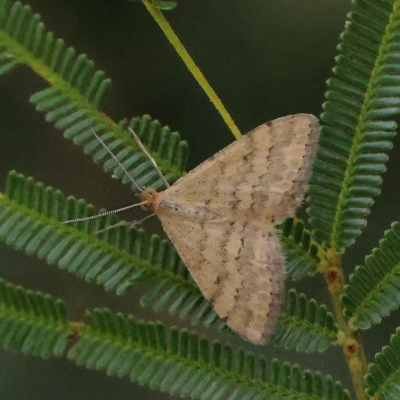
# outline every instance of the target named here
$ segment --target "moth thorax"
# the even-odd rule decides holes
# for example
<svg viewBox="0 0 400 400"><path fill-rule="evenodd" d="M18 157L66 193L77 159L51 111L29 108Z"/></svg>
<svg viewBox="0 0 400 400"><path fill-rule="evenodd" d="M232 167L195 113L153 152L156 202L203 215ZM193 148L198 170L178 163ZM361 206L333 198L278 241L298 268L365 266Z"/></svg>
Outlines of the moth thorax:
<svg viewBox="0 0 400 400"><path fill-rule="evenodd" d="M142 192L137 195L144 204L141 205L142 209L146 211L153 210L154 208L154 204L157 199L159 195L159 194L155 189L151 188L147 188Z"/></svg>

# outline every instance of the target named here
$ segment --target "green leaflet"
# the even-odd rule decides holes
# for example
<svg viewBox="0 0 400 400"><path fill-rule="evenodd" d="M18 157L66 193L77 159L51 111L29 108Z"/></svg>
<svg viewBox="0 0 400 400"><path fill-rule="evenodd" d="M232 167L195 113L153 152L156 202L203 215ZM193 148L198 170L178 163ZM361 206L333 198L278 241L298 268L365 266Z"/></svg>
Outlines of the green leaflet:
<svg viewBox="0 0 400 400"><path fill-rule="evenodd" d="M336 343L338 329L332 313L328 312L325 305L318 306L314 299L308 300L304 294L297 295L296 291L292 289L287 294L282 314L278 317L278 321L271 339L274 345L305 352L324 351L330 346ZM154 310L158 312L167 307L171 297L175 299L168 308L170 315L178 312L181 318L192 317L191 323L193 327L201 322L206 326L211 326L220 319L213 309L211 304L205 300L199 291L191 295L189 291L178 291L177 285L171 286L164 282L160 282L156 287L142 298L141 305L146 306L152 304ZM224 322L219 322L218 331L229 329ZM176 293L180 294L174 297Z"/></svg>
<svg viewBox="0 0 400 400"><path fill-rule="evenodd" d="M365 258L365 266L358 266L353 274L349 277L350 285L345 286L345 294L342 299L342 301L346 308L344 312L347 317L351 319L349 322L354 329L369 329L371 325L380 323L382 318L388 315L392 310L397 309L400 304L399 278L400 266L400 223L396 222L392 224L391 229L385 232L384 239L381 239L379 248L375 248L370 255Z"/></svg>
<svg viewBox="0 0 400 400"><path fill-rule="evenodd" d="M30 96L30 101L35 104L38 111L46 113L45 117L47 121L54 122L56 127L64 131L64 136L83 148L84 152L92 156L95 161L103 164L105 170L122 179L125 184L132 185L121 169L96 139L93 134L93 129L115 154L123 166L137 181L140 186L151 186L157 190L163 188L163 182L126 127L126 121L117 125L99 111L101 103L111 84L102 71L94 71L94 63L83 54L78 56L72 47L66 48L62 39L55 40L52 32L46 32L38 14L33 15L30 7L16 1L9 7L9 1L0 0L0 55L0 75L10 71L19 64L24 63L49 82L52 86ZM162 127L157 120L153 121L146 115L140 118L134 118L130 124L146 146L169 182L173 182L183 175L188 153L187 142L181 141L178 132L171 132L168 127Z"/></svg>
<svg viewBox="0 0 400 400"><path fill-rule="evenodd" d="M94 208L83 201L70 197L66 198L61 191L52 189L14 172L10 172L5 196L0 197L0 236L6 243L26 252L30 255L35 254L50 264L56 264L61 268L104 286L106 290L114 290L119 294L123 294L134 285L145 280L153 279L155 283L153 287L141 300L141 304L145 306L151 305L156 312L167 308L170 314L179 313L181 318L191 318L192 326L201 323L209 326L220 320L211 306L204 298L171 244L154 234L149 240L143 230L123 226L95 235L95 232L115 223L115 216L67 225L59 223L66 220L90 216L94 214ZM289 292L287 307L289 313L281 316L274 343L288 348L295 347L302 351L324 350L336 340L335 326L331 314L322 306L318 308L314 300L307 301L304 296L297 298L294 292ZM311 253L317 248L310 246L309 240L299 240L304 237L310 237L303 230L301 222L288 221L282 235L289 244L290 249L301 257L304 252L306 262L316 262ZM225 323L221 322L219 329L226 329ZM304 272L304 263L300 263L302 275ZM298 269L292 268L294 274Z"/></svg>
<svg viewBox="0 0 400 400"><path fill-rule="evenodd" d="M105 74L101 71L94 72L94 63L84 55L76 56L76 51L72 47L65 49L63 39L55 40L52 32L45 32L44 24L40 20L40 14L33 14L31 7L18 2L10 4L9 0L0 0L0 59L1 63L0 75L12 70L11 65L27 64L38 74L55 86L39 93L46 96L55 95L57 91L63 92L64 98L58 98L58 103L65 102L68 97L83 104L88 108L94 110L99 107L111 83L110 79L105 79Z"/></svg>
<svg viewBox="0 0 400 400"><path fill-rule="evenodd" d="M173 328L167 334L164 325L137 321L131 317L125 317L120 314L114 315L108 310L97 309L88 315L88 322L81 331L81 338L69 352L68 357L80 365L100 370L105 370L108 375L129 376L131 380L148 385L152 388L183 396L190 396L194 399L220 399L241 400L245 398L258 399L281 399L312 400L316 398L338 400L350 400L349 394L338 382L334 383L331 377L324 377L318 372L303 371L297 366L272 360L269 364L263 357L257 358L251 353L246 353L241 349L233 350L231 346L222 346L218 341L210 344L206 338L201 339L195 334Z"/></svg>
<svg viewBox="0 0 400 400"><path fill-rule="evenodd" d="M190 395L194 398L221 399L226 398L241 400L245 394L259 399L280 398L303 400L323 399L342 400L350 399L349 395L339 382L334 382L331 377L324 377L319 373L313 373L307 370L303 372L298 366L273 360L269 363L262 357L257 358L251 353L246 353L241 349L234 350L228 345L224 346L217 342L210 344L208 340L186 331L173 328L167 333L163 324L135 320L132 316L125 317L121 314L114 315L108 310L96 309L88 315L86 324L75 324L68 322L64 303L59 300L55 301L51 296L32 292L0 280L0 344L7 349L13 349L44 358L64 355L69 334L78 333L79 340L69 351L68 358L85 367L106 371L108 375L129 376L130 379L173 394Z"/></svg>
<svg viewBox="0 0 400 400"><path fill-rule="evenodd" d="M310 233L304 228L304 223L298 219L295 223L294 218L288 218L281 228L280 237L285 251L287 272L291 275L293 280L299 280L307 274L313 276L316 272L319 260L318 255L319 246L311 241Z"/></svg>
<svg viewBox="0 0 400 400"><path fill-rule="evenodd" d="M161 280L166 279L171 284L179 284L184 290L188 287L196 288L195 284L189 281L187 272L172 246L165 240L161 242L159 236L153 236L148 244L144 231L124 226L97 234L93 233L114 224L116 220L114 216L81 222L73 225L65 225L60 222L71 219L94 215L94 208L83 201L70 197L66 198L61 191L52 189L14 172L10 172L5 196L0 196L0 237L10 245L25 251L29 255L35 254L50 264L56 264L61 268L102 285L108 290L115 290L118 294L122 294L136 283L156 276Z"/></svg>
<svg viewBox="0 0 400 400"><path fill-rule="evenodd" d="M369 366L370 373L366 375L365 380L368 386L365 393L377 400L398 399L400 395L399 387L400 377L400 329L397 327L396 334L391 336L390 341L390 345L383 347L381 352L375 355L375 362Z"/></svg>
<svg viewBox="0 0 400 400"><path fill-rule="evenodd" d="M343 35L335 78L329 82L320 146L310 190L310 214L315 240L341 252L360 234L374 197L378 194L381 177L394 133L394 124L385 120L399 111L400 97L397 60L397 9L392 13L392 5L384 0L356 0L358 9L349 16L350 24ZM94 237L93 232L115 223L114 218L66 226L59 221L94 214L94 207L16 174L11 174L6 196L0 197L0 237L9 244L98 283L121 294L137 283L151 278L157 284L142 300L142 305L152 305L155 311L166 309L183 317L191 317L193 325L202 322L209 326L219 319L194 284L172 246L157 236L147 239L143 231L123 227ZM97 310L90 315L90 324L82 328L82 338L69 355L79 364L91 368L104 369L111 375L129 375L131 379L171 393L206 399L252 400L288 398L305 399L320 397L331 399L349 399L349 394L331 380L287 364L269 363L241 350L234 354L229 346L213 345L193 334L173 329L167 334L163 325L139 322L130 317L115 316L106 310ZM30 101L70 139L80 146L107 170L130 184L118 166L93 137L91 130L95 130L114 152L127 170L144 185L161 189L162 183L148 160L143 156L125 128L125 121L116 126L97 110L111 83L101 71L95 72L93 63L84 55L77 56L72 48L64 49L64 43L46 32L37 15L32 15L30 8L16 2L10 9L7 1L0 1L0 74L10 71L20 63L25 63L50 82L52 86L32 96ZM290 291L286 302L286 313L281 315L273 339L275 344L303 351L322 351L335 342L337 330L332 315L314 301ZM182 176L187 156L187 146L179 136L148 116L132 120L132 124L170 182ZM302 222L288 220L283 227L281 237L287 257L288 271L295 280L316 271L319 247L312 241ZM392 280L380 299L380 309L367 310L372 323L397 302L399 296ZM347 311L352 323L365 323L365 311L355 314L349 304ZM359 292L346 291L345 301L359 299ZM45 334L41 333L31 339L35 350ZM47 349L33 354L61 354L61 350ZM357 280L352 278L352 288L358 291ZM157 2L160 7L169 2Z"/></svg>
<svg viewBox="0 0 400 400"><path fill-rule="evenodd" d="M177 6L177 2L171 1L153 0L151 0L151 3L156 7L162 10L168 11L172 10Z"/></svg>
<svg viewBox="0 0 400 400"><path fill-rule="evenodd" d="M60 357L65 353L67 342L68 334L72 332L72 326L69 326L64 303L60 300L55 300L49 295L45 295L39 292L28 291L19 286L15 286L0 279L0 344L3 348L22 351L24 353L38 356L45 358L52 356Z"/></svg>
<svg viewBox="0 0 400 400"><path fill-rule="evenodd" d="M178 3L175 1L154 0L149 0L150 3L155 7L165 11L169 11L172 10L177 7ZM143 0L129 0L132 2L140 2Z"/></svg>
<svg viewBox="0 0 400 400"><path fill-rule="evenodd" d="M327 101L321 118L323 122L317 155L313 168L309 193L309 207L308 211L313 229L313 237L327 248L334 248L341 253L345 248L353 243L366 224L366 217L373 203L373 198L380 193L381 175L386 170L387 151L391 149L393 137L396 133L396 124L392 119L400 111L400 65L397 54L400 43L398 32L398 25L400 18L400 5L397 1L392 4L384 0L356 0L354 10L349 14L345 30L341 36L342 41L339 46L339 55L336 59L337 64L334 70L335 77L328 81L329 90L326 94Z"/></svg>
<svg viewBox="0 0 400 400"><path fill-rule="evenodd" d="M284 311L278 318L278 322L272 337L273 343L277 346L283 346L287 349L294 349L307 352L319 351L321 352L325 350L331 345L336 343L338 328L334 320L332 313L328 312L325 305L318 306L314 299L308 300L304 294L297 295L295 290L291 289L287 294L286 299L286 305Z"/></svg>

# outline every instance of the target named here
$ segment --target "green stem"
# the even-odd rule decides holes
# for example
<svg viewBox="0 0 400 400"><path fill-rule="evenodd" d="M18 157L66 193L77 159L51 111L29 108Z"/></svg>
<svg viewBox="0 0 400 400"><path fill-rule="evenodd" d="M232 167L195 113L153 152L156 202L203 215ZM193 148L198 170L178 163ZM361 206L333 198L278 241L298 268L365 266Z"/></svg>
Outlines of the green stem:
<svg viewBox="0 0 400 400"><path fill-rule="evenodd" d="M155 7L147 0L142 0L144 5L162 30L163 32L196 80L214 105L228 127L236 139L241 138L241 133L230 115L217 95L193 60L190 56L182 43L174 32L172 28L159 9Z"/></svg>
<svg viewBox="0 0 400 400"><path fill-rule="evenodd" d="M357 400L366 400L368 397L365 392L365 386L364 377L368 372L368 367L362 342L360 331L355 331L349 327L348 322L343 313L343 306L340 299L344 292L343 288L345 283L342 266L342 260L341 255L337 254L334 250L330 249L327 253L326 261L328 262L328 266L324 274L328 287L336 319L339 329L338 339L339 343L342 347L344 355L350 371Z"/></svg>

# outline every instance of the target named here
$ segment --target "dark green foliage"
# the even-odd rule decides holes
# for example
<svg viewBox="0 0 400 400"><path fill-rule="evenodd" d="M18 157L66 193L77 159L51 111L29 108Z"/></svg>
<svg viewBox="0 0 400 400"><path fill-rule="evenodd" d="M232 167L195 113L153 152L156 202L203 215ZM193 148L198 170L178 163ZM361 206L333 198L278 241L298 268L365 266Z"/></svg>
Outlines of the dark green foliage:
<svg viewBox="0 0 400 400"><path fill-rule="evenodd" d="M88 322L81 331L82 337L69 352L68 357L80 365L106 371L108 375L129 376L131 380L148 385L152 388L183 396L190 396L194 399L215 400L220 399L241 400L248 398L260 400L269 399L282 399L311 400L316 398L338 400L350 399L349 393L329 377L324 377L319 373L304 372L296 365L292 366L288 363L280 363L275 360L269 363L263 358L255 358L252 353L246 353L241 349L234 350L229 346L222 346L218 341L211 344L204 338L200 339L197 334L173 328L167 333L163 324L146 323L118 314L114 316L109 310L96 309L88 315Z"/></svg>
<svg viewBox="0 0 400 400"><path fill-rule="evenodd" d="M182 176L186 166L188 155L188 147L187 142L180 140L180 136L178 132L172 132L168 126L162 126L158 120L153 120L149 115L133 118L130 123L130 127L135 131L148 151L155 156L158 165L161 169L166 179L171 183ZM150 186L157 190L165 188L159 176L156 174L153 166L147 166L146 169L142 166L142 171L128 170L132 176L140 178L144 173L148 174L142 178L142 182L149 182L144 186ZM125 161L129 168L132 161L128 157L126 147L120 152L124 155L117 158L121 161L126 168ZM120 169L115 166L114 175L121 174ZM126 177L123 177L123 181L128 181ZM149 161L146 159L143 165ZM107 168L106 163L103 167Z"/></svg>
<svg viewBox="0 0 400 400"><path fill-rule="evenodd" d="M375 355L375 362L369 366L369 373L365 378L367 384L369 388L366 391L367 394L377 400L396 400L400 398L400 391L398 383L400 379L400 329L398 328L395 335L392 335L390 339L390 345L383 347L381 352Z"/></svg>
<svg viewBox="0 0 400 400"><path fill-rule="evenodd" d="M55 40L52 32L46 32L38 14L33 15L30 7L17 2L10 6L7 0L0 1L0 28L4 28L0 33L0 74L10 71L19 63L26 63L52 85L30 97L30 101L35 104L38 111L46 113L45 120L55 123L56 128L64 130L64 136L83 148L84 152L92 156L95 161L103 164L105 170L114 174L132 187L132 183L126 177L121 169L93 135L94 130L114 153L125 168L137 181L140 186L151 186L157 190L164 188L163 182L148 159L141 151L131 134L127 131L125 121L117 125L98 111L102 101L111 84L110 79L106 79L104 71L94 71L94 63L83 54L77 56L74 47L66 48L62 39ZM188 149L187 142L181 141L178 132L171 132L168 127L162 127L157 120L153 121L146 115L141 118L134 118L130 124L147 147L168 181L172 182L182 176L186 164Z"/></svg>
<svg viewBox="0 0 400 400"><path fill-rule="evenodd" d="M80 103L72 104L67 95L60 96L66 101L58 102L59 92L52 87L34 94L29 101L36 104L37 110L46 112L46 120L55 122L57 128L64 130L64 137L71 140L77 145L83 148L84 152L92 157L96 163L101 163L106 171L121 179L123 183L129 185L133 191L137 190L125 173L93 134L93 130L114 154L130 176L134 178L139 186L145 186L152 187L157 190L165 189L164 183L149 159L139 148L131 133L127 131L125 120L116 126L101 118L97 111L90 110L83 112ZM130 124L164 173L166 179L171 183L182 176L187 161L188 149L187 143L180 140L179 132L173 132L166 126L162 127L159 121L151 119L148 114L141 117L133 118Z"/></svg>
<svg viewBox="0 0 400 400"><path fill-rule="evenodd" d="M104 285L107 290L116 290L118 294L122 294L136 283L156 276L161 280L166 279L171 285L178 284L183 288L197 288L194 283L188 281L188 274L172 246L166 241L160 242L159 236L153 236L148 246L145 231L123 226L94 235L98 231L116 222L115 216L68 225L59 223L74 218L94 215L94 208L83 201L70 197L66 198L61 191L52 189L14 172L9 175L6 192L7 196L0 197L0 237L9 244L30 254L35 254L50 264L57 264L61 268L95 282Z"/></svg>
<svg viewBox="0 0 400 400"><path fill-rule="evenodd" d="M395 131L394 115L400 112L400 1L392 3L385 0L355 0L356 8L349 15L339 48L335 77L328 81L319 149L313 168L308 211L313 229L311 236L300 220L288 219L280 228L289 273L294 280L316 273L320 257L324 263L334 265L336 253L327 251L332 248L341 254L361 233L375 196L379 194L382 175ZM206 400L322 399L349 400L349 394L330 378L285 363L269 362L250 353L201 338L197 334L173 328L167 333L163 323L147 323L104 310L96 310L88 315L88 324L68 323L63 303L44 295L23 290L0 280L0 342L2 346L45 357L63 355L69 334L80 334L79 340L69 352L69 357L79 365L106 371L109 375L128 376L132 380L173 394ZM172 245L155 234L149 239L143 231L125 226L96 233L116 223L116 216L66 225L62 221L94 215L94 207L14 172L9 175L6 195L0 195L0 236L6 243L92 281L122 295L135 284L152 279L155 285L141 300L141 304L191 319L192 326L201 323L208 326L220 321L220 330L226 328L191 278ZM111 82L85 55L76 55L74 48L65 48L63 41L46 32L39 16L20 3L0 0L0 75L12 70L19 64L26 64L52 85L31 96L30 100L44 116L109 172L131 186L131 182L92 133L96 132L140 185L163 189L162 180L127 129L127 120L116 124L98 110ZM400 223L395 223L380 244L366 260L366 266L355 269L342 299L350 327L366 329L399 306ZM271 340L275 345L306 352L322 351L337 343L338 328L332 314L314 300L290 290L286 298L285 311L280 316ZM187 157L187 143L180 141L180 135L146 115L131 119L130 123L170 183L183 175ZM378 399L399 398L400 336L400 330L376 358L367 377L368 394ZM165 10L176 2L152 1L155 6Z"/></svg>
<svg viewBox="0 0 400 400"><path fill-rule="evenodd" d="M210 304L206 301L173 247L167 240L161 240L157 234L148 239L143 230L123 226L97 234L93 233L114 224L116 220L114 216L67 225L59 223L67 220L94 215L94 208L83 201L64 196L61 191L52 189L14 172L10 172L5 196L0 197L0 237L8 244L44 259L50 264L56 264L61 268L102 285L108 290L114 290L119 294L123 294L135 284L150 279L156 280L156 285L140 300L143 306L151 305L156 312L167 308L170 314L178 313L181 318L191 318L192 326L201 323L208 326L220 321L219 329L226 329L226 324L220 320ZM303 296L298 297L290 291L287 304L289 314L282 314L275 339L276 344L290 348L294 346L302 351L324 350L335 341L336 332L331 313L327 313L323 305L318 308L314 300L309 301ZM311 256L306 250L312 248L304 240L300 242L297 238L306 236L303 230L295 227L293 236L289 236L290 230L286 229L285 237L293 251ZM296 226L303 226L299 221Z"/></svg>
<svg viewBox="0 0 400 400"><path fill-rule="evenodd" d="M366 217L373 203L373 198L380 193L381 175L386 169L385 164L388 158L386 152L392 148L392 139L395 134L396 124L392 119L400 111L400 66L398 55L400 40L398 33L398 26L400 19L399 2L392 4L384 0L357 0L355 9L349 15L345 30L341 36L342 41L339 46L339 55L336 59L337 64L334 70L335 77L328 81L329 90L326 94L327 101L324 105L324 111L321 116L323 122L316 162L314 162L308 201L310 206L308 210L314 238L328 248L333 247L340 252L353 243L366 224Z"/></svg>
<svg viewBox="0 0 400 400"><path fill-rule="evenodd" d="M68 324L65 306L61 300L55 300L49 295L45 295L39 292L28 291L19 286L15 286L4 282L4 280L0 279L0 344L3 348L22 351L24 353L39 356L43 358L47 358L53 355L58 357L63 355L66 348L68 335L72 330Z"/></svg>
<svg viewBox="0 0 400 400"><path fill-rule="evenodd" d="M346 316L350 318L350 324L355 329L366 329L370 328L372 324L377 324L381 322L382 317L386 316L400 305L400 292L399 288L400 284L399 276L400 272L400 224L397 222L392 224L391 229L385 232L385 237L380 242L380 246L372 251L372 254L366 257L365 262L365 266L358 266L353 274L349 278L351 284L345 287L345 295L342 300L346 308L345 311Z"/></svg>
<svg viewBox="0 0 400 400"><path fill-rule="evenodd" d="M314 299L308 300L304 294L297 295L295 290L291 289L287 294L285 312L278 317L278 323L272 337L273 343L277 346L283 346L287 349L295 348L298 351L304 351L308 352L319 351L323 351L336 342L338 329L332 314L328 312L325 305L318 306Z"/></svg>
<svg viewBox="0 0 400 400"><path fill-rule="evenodd" d="M67 107L68 98L76 94L84 96L88 105L98 108L111 83L110 79L105 79L105 74L100 71L94 72L94 63L84 55L77 56L73 48L66 48L62 39L55 40L52 32L45 32L44 24L40 20L40 14L34 14L29 6L25 6L18 1L9 6L10 1L2 0L0 4L1 22L0 26L3 30L0 36L3 63L0 73L8 72L12 69L11 65L22 63L30 64L40 74L46 79L50 80L55 86L40 93L43 101L41 105L43 111L56 105ZM71 103L68 111L71 111L72 105Z"/></svg>
<svg viewBox="0 0 400 400"><path fill-rule="evenodd" d="M150 0L153 5L158 8L162 10L168 11L172 10L177 6L177 2L173 1L154 0Z"/></svg>
<svg viewBox="0 0 400 400"><path fill-rule="evenodd" d="M284 247L286 259L286 267L287 271L291 276L293 280L297 280L303 277L307 274L312 275L316 274L317 266L319 261L318 254L319 246L311 241L310 233L304 229L304 223L298 219L295 223L294 218L288 218L281 228L281 241Z"/></svg>
<svg viewBox="0 0 400 400"><path fill-rule="evenodd" d="M10 0L0 0L0 27L2 31L0 39L0 76L11 71L17 66L25 61L23 56L14 52L9 51L7 44L13 40L17 43L23 44L26 49L36 54L38 50L38 43L41 39L43 27L38 14L32 15L32 9L28 6L24 6L20 3L14 3L11 11L9 9Z"/></svg>

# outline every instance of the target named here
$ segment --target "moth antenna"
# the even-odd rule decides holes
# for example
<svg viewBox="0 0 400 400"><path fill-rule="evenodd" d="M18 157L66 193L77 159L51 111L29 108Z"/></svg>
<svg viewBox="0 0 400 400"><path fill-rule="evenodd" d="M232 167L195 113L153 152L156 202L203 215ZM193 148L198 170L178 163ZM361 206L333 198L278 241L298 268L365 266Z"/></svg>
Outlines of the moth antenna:
<svg viewBox="0 0 400 400"><path fill-rule="evenodd" d="M169 189L170 185L164 176L159 169L157 164L153 158L151 156L143 144L138 136L133 129L129 126L128 125L128 129L131 133L135 139L141 149L145 154L148 158L156 170L163 181L166 187Z"/></svg>
<svg viewBox="0 0 400 400"><path fill-rule="evenodd" d="M154 213L152 214L147 216L140 220L136 221L137 220L131 221L120 221L117 223L95 232L93 233L96 235L108 230L116 228L120 226L135 226L140 224L144 221L155 215Z"/></svg>
<svg viewBox="0 0 400 400"><path fill-rule="evenodd" d="M139 186L135 180L129 173L122 164L108 147L103 141L97 134L93 128L91 128L93 134L103 147L111 156L128 178L133 184L136 188L138 190L143 193L143 189Z"/></svg>
<svg viewBox="0 0 400 400"><path fill-rule="evenodd" d="M68 224L70 223L81 222L99 218L113 214L115 214L129 209L147 204L146 202L140 202L142 203L138 203L127 206L114 210L107 211L103 213L95 215L89 217L79 218L74 219L61 222L64 224Z"/></svg>

